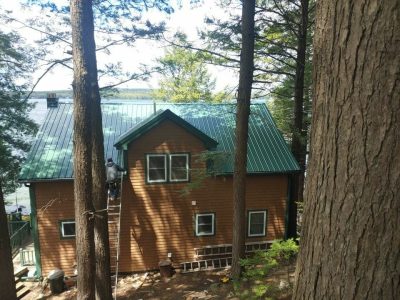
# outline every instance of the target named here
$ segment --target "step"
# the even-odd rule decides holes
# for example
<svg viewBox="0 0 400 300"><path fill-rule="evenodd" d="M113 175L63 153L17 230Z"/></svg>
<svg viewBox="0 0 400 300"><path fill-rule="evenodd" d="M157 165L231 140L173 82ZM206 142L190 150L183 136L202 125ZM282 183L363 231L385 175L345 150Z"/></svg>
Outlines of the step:
<svg viewBox="0 0 400 300"><path fill-rule="evenodd" d="M24 288L20 290L17 294L17 299L19 300L23 298L29 294L31 292L30 289L25 286L24 287Z"/></svg>
<svg viewBox="0 0 400 300"><path fill-rule="evenodd" d="M20 282L16 284L16 291L18 294L18 291L22 290L25 286L22 282Z"/></svg>

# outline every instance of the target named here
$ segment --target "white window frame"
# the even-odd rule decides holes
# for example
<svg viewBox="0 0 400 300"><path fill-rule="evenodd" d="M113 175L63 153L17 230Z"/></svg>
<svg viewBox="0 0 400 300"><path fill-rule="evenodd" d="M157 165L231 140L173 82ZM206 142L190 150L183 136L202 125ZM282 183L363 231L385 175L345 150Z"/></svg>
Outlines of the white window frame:
<svg viewBox="0 0 400 300"><path fill-rule="evenodd" d="M169 181L172 182L185 182L189 181L189 154L185 153L176 153L174 154L170 154L169 157ZM172 157L182 157L182 156L186 157L186 178L184 179L172 179Z"/></svg>
<svg viewBox="0 0 400 300"><path fill-rule="evenodd" d="M195 215L195 230L196 236L213 236L215 233L215 213L200 213ZM199 233L198 230L198 217L200 217L201 216L212 216L212 232L210 233Z"/></svg>
<svg viewBox="0 0 400 300"><path fill-rule="evenodd" d="M76 222L74 221L60 221L61 231L61 237L64 238L69 238L76 237ZM66 235L64 232L64 225L67 224L75 224L75 234L73 235Z"/></svg>
<svg viewBox="0 0 400 300"><path fill-rule="evenodd" d="M267 211L265 210L253 210L248 212L248 237L256 237L265 236L266 234L266 227ZM263 233L261 234L252 234L250 233L251 219L252 214L260 214L258 213L263 213L264 215L263 222L264 226L263 227Z"/></svg>
<svg viewBox="0 0 400 300"><path fill-rule="evenodd" d="M147 182L152 183L168 182L166 181L168 180L167 173L167 155L165 154L148 154L146 155L147 167L146 173ZM164 173L164 177L165 179L154 180L150 180L149 176L150 172L150 167L149 165L150 157L164 157L164 168L165 172Z"/></svg>

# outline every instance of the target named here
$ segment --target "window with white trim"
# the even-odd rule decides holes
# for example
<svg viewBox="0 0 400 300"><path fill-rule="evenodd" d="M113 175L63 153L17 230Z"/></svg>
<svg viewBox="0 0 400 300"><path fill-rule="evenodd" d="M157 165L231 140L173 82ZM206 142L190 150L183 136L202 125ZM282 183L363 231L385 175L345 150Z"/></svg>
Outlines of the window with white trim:
<svg viewBox="0 0 400 300"><path fill-rule="evenodd" d="M147 180L149 183L158 182L166 182L167 180L167 155L163 154L148 154L147 157Z"/></svg>
<svg viewBox="0 0 400 300"><path fill-rule="evenodd" d="M61 237L64 238L71 238L75 237L76 234L75 221L62 221L60 222L61 232Z"/></svg>
<svg viewBox="0 0 400 300"><path fill-rule="evenodd" d="M196 214L195 219L195 228L196 236L207 236L214 235L215 231L215 213L205 213L203 214Z"/></svg>
<svg viewBox="0 0 400 300"><path fill-rule="evenodd" d="M170 154L169 157L169 169L170 171L169 176L169 180L172 182L181 182L188 181L189 179L189 155L187 154Z"/></svg>
<svg viewBox="0 0 400 300"><path fill-rule="evenodd" d="M248 214L248 236L250 237L265 236L266 234L266 223L267 211L265 210L262 210L258 211L249 211Z"/></svg>

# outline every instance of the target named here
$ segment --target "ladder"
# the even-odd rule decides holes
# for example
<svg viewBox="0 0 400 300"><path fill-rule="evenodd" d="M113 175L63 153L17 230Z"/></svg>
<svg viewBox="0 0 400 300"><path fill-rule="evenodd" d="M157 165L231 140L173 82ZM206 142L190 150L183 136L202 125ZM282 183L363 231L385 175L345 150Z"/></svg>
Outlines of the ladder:
<svg viewBox="0 0 400 300"><path fill-rule="evenodd" d="M113 285L114 293L114 299L117 299L118 270L119 266L120 244L120 230L121 224L122 192L123 174L121 174L121 179L119 184L117 196L115 200L110 200L109 195L107 201L108 223L109 236L110 254L110 265L111 273L114 273L115 280Z"/></svg>
<svg viewBox="0 0 400 300"><path fill-rule="evenodd" d="M204 260L194 261L181 263L182 273L210 270L214 269L218 269L230 267L232 264L232 257L224 257L220 258L212 258Z"/></svg>

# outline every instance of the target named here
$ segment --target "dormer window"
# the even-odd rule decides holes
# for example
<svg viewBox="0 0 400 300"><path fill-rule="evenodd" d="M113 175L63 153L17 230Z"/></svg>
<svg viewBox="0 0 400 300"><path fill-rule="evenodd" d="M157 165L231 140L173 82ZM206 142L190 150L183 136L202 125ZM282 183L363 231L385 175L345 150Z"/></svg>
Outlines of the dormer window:
<svg viewBox="0 0 400 300"><path fill-rule="evenodd" d="M189 182L189 153L173 153L171 154L147 154L146 157L147 168L146 175L146 179L148 183L181 182Z"/></svg>

